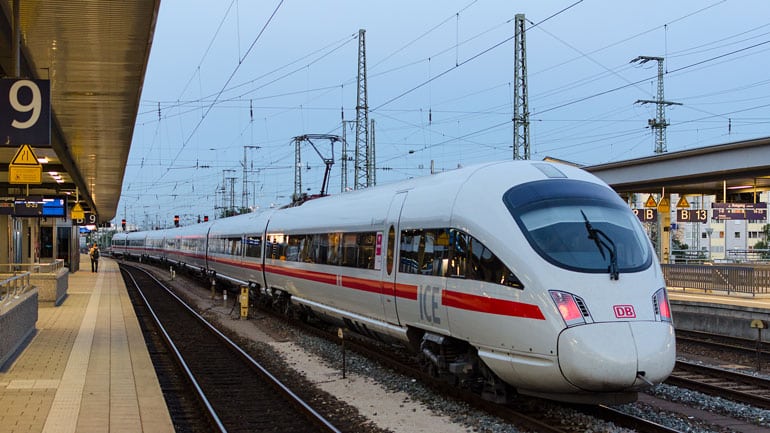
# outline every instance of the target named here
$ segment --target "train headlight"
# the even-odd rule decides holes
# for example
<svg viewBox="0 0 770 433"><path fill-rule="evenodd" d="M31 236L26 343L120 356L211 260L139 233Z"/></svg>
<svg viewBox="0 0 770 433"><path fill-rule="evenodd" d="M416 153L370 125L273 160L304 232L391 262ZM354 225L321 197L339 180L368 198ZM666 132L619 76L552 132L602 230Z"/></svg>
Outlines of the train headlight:
<svg viewBox="0 0 770 433"><path fill-rule="evenodd" d="M553 291L548 291L556 305L558 310L567 326L573 326L587 323L586 322L584 317L588 314L582 299L579 298L569 293L560 291Z"/></svg>
<svg viewBox="0 0 770 433"><path fill-rule="evenodd" d="M652 300L655 313L657 319L662 321L671 322L672 318L671 312L665 288L660 288L654 295Z"/></svg>

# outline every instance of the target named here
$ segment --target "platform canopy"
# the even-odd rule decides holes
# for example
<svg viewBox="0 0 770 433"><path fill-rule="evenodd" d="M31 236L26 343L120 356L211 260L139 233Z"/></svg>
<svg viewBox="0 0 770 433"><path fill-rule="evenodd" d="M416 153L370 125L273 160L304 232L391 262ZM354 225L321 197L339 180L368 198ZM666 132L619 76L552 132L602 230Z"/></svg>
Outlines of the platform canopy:
<svg viewBox="0 0 770 433"><path fill-rule="evenodd" d="M770 137L753 139L666 153L658 155L604 164L582 167L603 180L619 193L650 192L660 193L664 187L666 193L715 195L721 198L726 190L730 193L750 193L770 190Z"/></svg>
<svg viewBox="0 0 770 433"><path fill-rule="evenodd" d="M67 0L0 0L0 67L3 77L50 81L50 145L33 145L35 155L42 161L42 183L27 186L9 182L9 164L15 156L21 143L8 143L4 136L0 146L0 194L69 195L74 198L77 189L83 210L98 215L99 222L107 222L114 218L119 199L159 8L161 0L123 0L119 1ZM14 38L14 3L19 5L20 69L17 77L12 47Z"/></svg>

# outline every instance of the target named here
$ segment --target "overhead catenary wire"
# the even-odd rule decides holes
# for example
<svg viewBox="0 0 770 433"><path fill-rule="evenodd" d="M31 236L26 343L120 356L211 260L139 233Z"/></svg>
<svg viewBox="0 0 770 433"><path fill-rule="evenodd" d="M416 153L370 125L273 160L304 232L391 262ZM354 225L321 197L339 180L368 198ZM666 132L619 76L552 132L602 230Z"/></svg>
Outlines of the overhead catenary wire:
<svg viewBox="0 0 770 433"><path fill-rule="evenodd" d="M238 71L244 60L249 54L259 40L270 23L271 23L284 1L285 0L279 0L279 1L275 8L243 56L239 59L238 63L229 76L214 99L208 106L201 118L185 140L183 142L177 154L172 160L171 165L173 165L176 160L183 151L188 143L203 122L222 93Z"/></svg>
<svg viewBox="0 0 770 433"><path fill-rule="evenodd" d="M430 110L432 114L430 136L434 137L432 145L446 147L446 149L454 149L456 145L473 142L475 147L477 141L483 148L485 143L496 143L487 147L492 152L495 148L502 149L503 142L497 138L499 131L508 127L509 121L506 117L505 105L491 99L484 102L491 102L484 104L477 104L483 99L477 97L478 92L474 92L474 88L469 86L461 89L466 93L468 100L459 95L441 100L435 96L439 93L434 91L430 102ZM255 101L259 98L268 97L271 103L256 104L254 109L258 107L266 113L260 114L265 120L265 133L271 128L271 135L275 137L282 136L271 119L269 126L267 120L274 116L279 116L287 114L291 114L291 110L300 110L299 105L283 103L280 100L283 94L287 95L304 93L309 96L310 92L317 95L314 101L305 100L300 109L306 114L310 111L340 111L340 107L327 107L314 102L319 101L323 101L324 95L327 91L332 92L337 91L345 86L339 82L325 86L313 86L304 90L292 92L282 92L276 91L271 95L267 95L261 92L253 95ZM413 121L423 108L423 113L427 113L427 109L411 102L407 107L399 108L388 106L381 108L377 115L389 120L387 124L382 122L378 130L378 144L400 143L410 141L405 138L422 130L424 134L427 130L425 124L420 122L403 123L404 129L389 125L396 125L396 121L410 120L410 115ZM238 92L233 85L228 85L227 89L220 95L214 105L210 105L213 98L208 97L206 101L198 101L193 104L206 106L227 110L237 110L243 106L242 99L237 97L235 93L242 94L248 91L250 87L264 83L264 79L259 82L240 87L244 91ZM224 150L231 146L236 146L243 135L243 126L232 128L223 135L221 142L217 144L217 148ZM538 119L532 121L543 123L547 122L551 123L561 121L566 117L573 118L580 118L572 113L565 114L555 110L547 112L533 110L534 115L539 115ZM628 122L633 120L622 120L631 116L621 118L608 110L603 118L592 117L585 119L596 123L606 124L610 122ZM568 138L556 136L556 129L549 128L548 132L556 141L565 140L565 145L574 142L586 135L578 129L574 129L574 134L569 134ZM274 153L269 161L281 164L287 161L286 156L291 152L278 152L274 149L280 148L279 140L273 140ZM452 50L454 56L453 63L460 63L455 61L458 57L457 52L458 43L460 39L456 31L452 38L452 43L447 45L446 50ZM384 158L394 158L402 157L406 147L394 147L395 152L382 153ZM394 69L380 68L383 66L387 67L388 60L382 59L377 72L382 79L386 79L389 71ZM710 63L705 63L680 72L680 74L697 70L703 67L707 67L721 60L715 60ZM555 104L533 104L537 110L552 109ZM603 78L596 78L592 81L595 86L602 86L602 81L609 75L604 75ZM439 158L451 158L451 152L445 152L441 150ZM724 47L728 44L719 44L707 45L703 43L704 48L715 47L719 45ZM679 65L668 64L670 74ZM710 8L725 2L719 2L706 6L700 10ZM179 115L181 124L181 115L165 110L164 115ZM184 165L180 158L171 166ZM451 105L464 105L467 109L457 109ZM163 150L164 154L173 150L164 145ZM446 110L439 106L445 102L449 103ZM453 14L447 19L456 21L457 17ZM729 58L723 58L728 61L742 54L737 54ZM702 121L718 121L719 117ZM696 112L707 106L700 105L701 108L695 107ZM750 51L754 55L761 48ZM582 50L588 54L596 50ZM571 98L562 102L570 102L577 98ZM487 82L488 87L494 87L493 83ZM503 82L498 86L507 86L507 83ZM744 101L744 107L752 101ZM565 92L561 97L571 96ZM640 127L639 129L644 135L644 128ZM674 51L669 51L670 56L674 55ZM302 66L296 70L302 70L306 66ZM573 106L579 106L579 102L575 102ZM730 42L737 40L739 38L732 38ZM586 92L586 95L595 93L597 92ZM421 61L417 61L412 64L417 65ZM274 74L270 78L274 78L279 74ZM728 110L719 110L720 114ZM443 135L444 139L435 139ZM186 110L179 110L179 113L186 112ZM714 50L706 50L705 54ZM342 112L346 108L343 103ZM223 164L227 164L225 156ZM385 136L387 131L391 136ZM698 94L690 97L697 98ZM279 72L286 72L288 68ZM435 80L435 73L431 78ZM479 119L482 115L486 119ZM479 124L481 120L486 124ZM563 118L557 120L556 116ZM145 124L150 124L149 119ZM183 105L186 101L180 101ZM701 116L702 120L707 116ZM475 136L472 132L478 132ZM425 141L429 142L428 136ZM619 73L624 72L619 69ZM708 116L708 112L703 112ZM462 123L462 127L457 126ZM497 124L497 128L492 126ZM669 20L669 23L675 21ZM678 50L685 51L684 56L687 50Z"/></svg>
<svg viewBox="0 0 770 433"><path fill-rule="evenodd" d="M516 36L511 36L471 56L453 67L451 67L425 81L420 83L413 87L387 100L376 107L371 109L370 112L374 112L387 105L405 96L454 70L459 68L469 63L512 40ZM558 15L570 9L583 1L584 0L579 0L548 17L538 22L535 26L539 25Z"/></svg>

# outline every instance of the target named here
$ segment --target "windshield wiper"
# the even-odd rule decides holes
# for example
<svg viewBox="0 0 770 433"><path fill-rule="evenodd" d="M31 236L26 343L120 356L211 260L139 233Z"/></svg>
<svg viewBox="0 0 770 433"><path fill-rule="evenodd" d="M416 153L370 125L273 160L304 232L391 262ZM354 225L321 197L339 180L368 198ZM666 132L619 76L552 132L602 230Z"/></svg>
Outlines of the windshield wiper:
<svg viewBox="0 0 770 433"><path fill-rule="evenodd" d="M611 280L619 280L619 274L617 260L617 251L616 246L610 237L599 229L593 228L590 222L583 211L581 209L581 213L585 222L585 225L588 232L588 238L594 240L595 243L601 254L603 259L607 259L604 252L605 248L609 252L610 258L610 264L608 268Z"/></svg>

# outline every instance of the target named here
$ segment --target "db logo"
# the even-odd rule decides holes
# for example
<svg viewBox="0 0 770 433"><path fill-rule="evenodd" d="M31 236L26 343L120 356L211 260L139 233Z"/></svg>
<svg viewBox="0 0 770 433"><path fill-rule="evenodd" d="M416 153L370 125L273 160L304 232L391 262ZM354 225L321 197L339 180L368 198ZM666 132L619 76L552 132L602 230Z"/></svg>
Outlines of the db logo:
<svg viewBox="0 0 770 433"><path fill-rule="evenodd" d="M614 305L613 308L616 318L636 318L635 310L632 305Z"/></svg>

